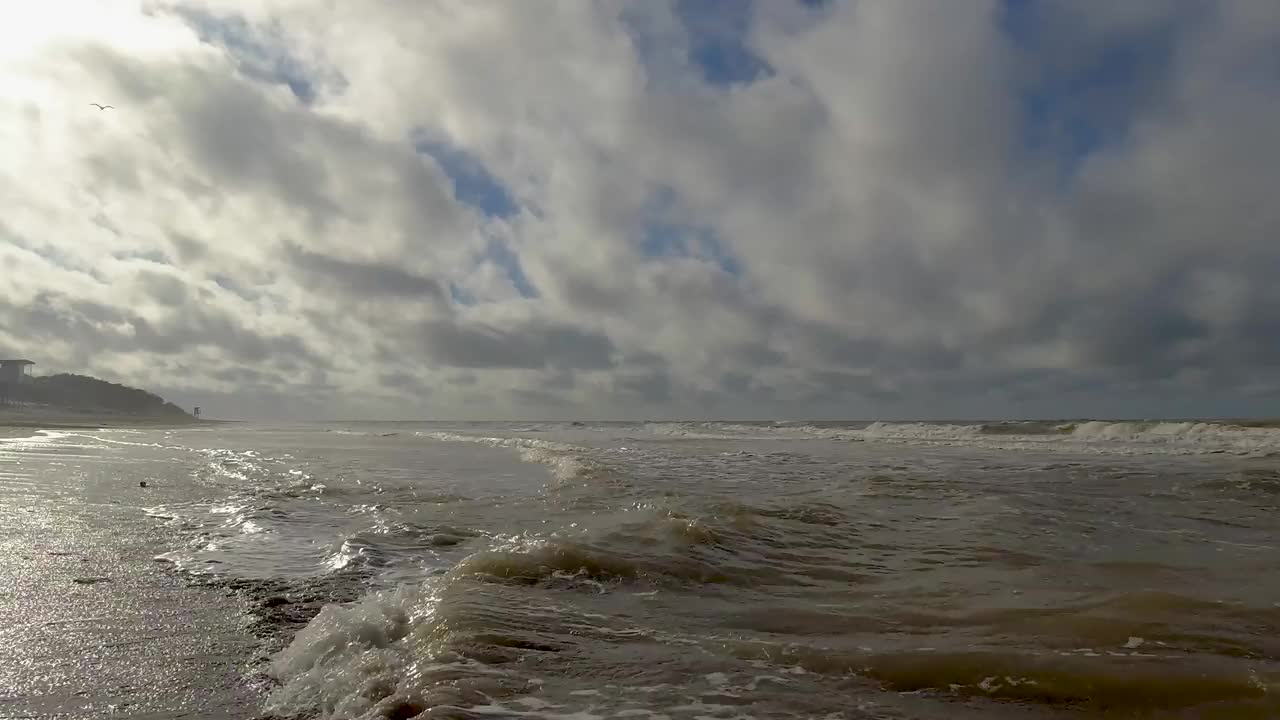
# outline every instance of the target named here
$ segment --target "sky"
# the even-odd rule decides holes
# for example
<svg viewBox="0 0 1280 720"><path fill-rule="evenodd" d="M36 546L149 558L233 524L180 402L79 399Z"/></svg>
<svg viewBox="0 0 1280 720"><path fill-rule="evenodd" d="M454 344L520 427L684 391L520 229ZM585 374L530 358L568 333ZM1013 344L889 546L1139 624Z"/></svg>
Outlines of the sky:
<svg viewBox="0 0 1280 720"><path fill-rule="evenodd" d="M1280 414L1280 3L1271 0L542 0L55 0L22 4L0 27L0 355L32 358L35 373L79 372L146 388L220 418L449 419L1242 417Z"/></svg>

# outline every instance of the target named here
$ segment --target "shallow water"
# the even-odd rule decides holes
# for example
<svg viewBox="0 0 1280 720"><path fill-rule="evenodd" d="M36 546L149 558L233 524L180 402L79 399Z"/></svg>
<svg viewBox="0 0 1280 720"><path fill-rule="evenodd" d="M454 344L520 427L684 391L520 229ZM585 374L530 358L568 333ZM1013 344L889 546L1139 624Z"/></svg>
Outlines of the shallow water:
<svg viewBox="0 0 1280 720"><path fill-rule="evenodd" d="M1280 717L1280 464L1280 430L1191 423L974 425L662 424L383 424L65 433L34 444L0 446L0 463L22 461L26 473L55 472L72 445L81 466L110 457L123 485L148 480L153 499L146 511L172 540L162 557L188 576L263 588L261 608L288 608L322 587L334 600L355 600L321 610L270 662L275 683L266 708L281 715L333 717L862 717Z"/></svg>

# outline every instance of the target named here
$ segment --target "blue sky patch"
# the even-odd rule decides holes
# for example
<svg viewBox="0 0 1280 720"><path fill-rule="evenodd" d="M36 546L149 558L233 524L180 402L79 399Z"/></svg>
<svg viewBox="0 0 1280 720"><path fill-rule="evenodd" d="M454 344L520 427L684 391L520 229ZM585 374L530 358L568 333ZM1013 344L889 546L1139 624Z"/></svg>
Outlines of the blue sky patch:
<svg viewBox="0 0 1280 720"><path fill-rule="evenodd" d="M753 51L749 42L755 11L755 0L676 0L672 8L680 28L674 31L668 23L669 17L652 11L655 6L640 5L623 10L621 19L651 85L662 87L680 81L691 68L700 80L712 86L723 87L750 83L773 72L767 62Z"/></svg>
<svg viewBox="0 0 1280 720"><path fill-rule="evenodd" d="M478 158L461 148L421 136L414 139L415 149L420 153L430 156L453 182L455 200L473 207L489 217L508 218L518 213L519 207L509 191L484 165Z"/></svg>
<svg viewBox="0 0 1280 720"><path fill-rule="evenodd" d="M505 270L512 284L523 298L536 298L540 295L530 282L524 272L518 257L506 244L497 240L491 240L486 249L484 257Z"/></svg>
<svg viewBox="0 0 1280 720"><path fill-rule="evenodd" d="M754 2L747 0L677 0L675 9L689 36L689 62L700 71L706 83L719 86L750 83L773 72L769 64L748 46L754 12Z"/></svg>
<svg viewBox="0 0 1280 720"><path fill-rule="evenodd" d="M455 304L465 306L476 305L476 298L468 291L459 287L454 283L450 282L448 285L449 294L451 299Z"/></svg>
<svg viewBox="0 0 1280 720"><path fill-rule="evenodd" d="M655 221L646 224L640 238L640 249L645 256L653 258L670 257L696 258L714 263L727 273L738 277L743 272L740 263L729 253L721 240L713 230L692 225Z"/></svg>
<svg viewBox="0 0 1280 720"><path fill-rule="evenodd" d="M218 16L197 8L180 6L172 10L192 27L202 42L224 48L238 63L241 71L250 77L271 83L285 85L300 102L307 104L313 103L317 95L315 78L302 61L288 53L282 41L270 42L262 36L277 36L281 34L273 28L264 33L253 27L243 18L238 16Z"/></svg>
<svg viewBox="0 0 1280 720"><path fill-rule="evenodd" d="M678 218L680 200L674 189L669 186L663 185L655 188L645 207L644 214L648 218L638 234L638 246L643 255L650 258L677 257L695 258L713 262L726 272L739 277L742 272L741 264L728 250L720 237L713 229Z"/></svg>
<svg viewBox="0 0 1280 720"><path fill-rule="evenodd" d="M1159 98L1167 87L1176 39L1186 17L1176 22L1157 23L1106 40L1100 51L1086 55L1046 52L1053 42L1069 49L1071 39L1054 26L1047 4L1039 0L1003 0L1001 26L1029 77L1018 96L1023 147L1034 153L1048 153L1062 177L1071 177L1086 157L1126 139L1140 110Z"/></svg>

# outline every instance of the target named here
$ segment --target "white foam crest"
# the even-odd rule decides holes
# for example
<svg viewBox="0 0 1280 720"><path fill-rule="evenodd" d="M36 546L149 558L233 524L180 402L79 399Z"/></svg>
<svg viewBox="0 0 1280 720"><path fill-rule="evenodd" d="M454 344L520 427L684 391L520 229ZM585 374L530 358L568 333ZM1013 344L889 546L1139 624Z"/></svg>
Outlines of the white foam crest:
<svg viewBox="0 0 1280 720"><path fill-rule="evenodd" d="M84 433L66 433L65 436L80 437L91 439L97 442L106 444L129 447L141 447L163 449L188 452L194 450L189 447L178 445L169 445L161 443L149 442L137 442L110 438L99 435L95 435Z"/></svg>
<svg viewBox="0 0 1280 720"><path fill-rule="evenodd" d="M418 436L444 442L467 442L517 450L522 460L526 462L540 464L548 467L556 478L563 481L570 481L587 476L599 470L599 465L583 456L587 449L564 443L530 438L470 435L442 432L418 432Z"/></svg>
<svg viewBox="0 0 1280 720"><path fill-rule="evenodd" d="M289 716L300 712L314 713L323 718L358 718L377 717L379 698L370 691L374 684L389 684L394 688L414 680L408 670L415 661L410 651L400 643L411 631L415 623L428 619L434 612L435 598L421 588L406 586L392 592L374 594L351 606L328 605L271 661L270 674L282 684L268 698L265 710Z"/></svg>
<svg viewBox="0 0 1280 720"><path fill-rule="evenodd" d="M865 439L914 440L935 441L952 441L973 438L980 434L981 426L975 425L920 423L895 423L876 421L861 430L844 431L842 434L852 438Z"/></svg>
<svg viewBox="0 0 1280 720"><path fill-rule="evenodd" d="M330 720L373 720L388 717L388 711L407 700L420 699L438 689L449 689L472 684L485 688L489 681L515 677L509 671L449 652L440 642L449 629L437 614L443 578L416 585L406 585L392 591L374 593L349 606L328 605L273 659L268 672L281 684L267 699L265 711L289 717L302 715ZM497 705L473 705L467 710L488 715ZM535 708L536 702L520 704ZM555 717L548 713L535 717Z"/></svg>
<svg viewBox="0 0 1280 720"><path fill-rule="evenodd" d="M999 450L1038 450L1133 455L1160 454L1187 455L1216 454L1254 455L1280 451L1280 429L1207 422L1175 422L1089 421L1080 423L1028 424L1039 431L1019 433L1017 424L1006 425L997 433L991 433L989 426L916 423L875 423L862 430L848 433L856 439L896 442L971 446Z"/></svg>
<svg viewBox="0 0 1280 720"><path fill-rule="evenodd" d="M542 464L548 467L556 478L565 481L569 481L589 475L593 469L593 464L571 454L549 451L537 448L520 448L520 458L526 462Z"/></svg>
<svg viewBox="0 0 1280 720"><path fill-rule="evenodd" d="M1131 442L1162 443L1197 443L1249 448L1270 445L1280 446L1280 428L1248 427L1215 423L1197 422L1112 422L1092 421L1063 427L1073 438L1116 440Z"/></svg>
<svg viewBox="0 0 1280 720"><path fill-rule="evenodd" d="M368 559L373 550L368 546L355 543L349 540L344 540L339 548L325 558L324 565L331 571L340 571L360 564Z"/></svg>
<svg viewBox="0 0 1280 720"><path fill-rule="evenodd" d="M645 428L658 435L686 439L725 440L744 440L748 439L861 441L971 447L995 450L1034 450L1133 455L1161 454L1190 455L1212 454L1265 455L1280 453L1280 427L1252 427L1215 422L1125 421L1091 421L1087 422L976 424L877 421L862 427L826 427L800 424L751 426L729 423L650 423Z"/></svg>
<svg viewBox="0 0 1280 720"><path fill-rule="evenodd" d="M694 440L761 440L793 438L798 439L810 439L814 437L821 437L821 433L813 432L820 429L803 426L786 426L746 425L738 423L708 421L706 422L662 422L646 423L644 427L650 433L666 437Z"/></svg>
<svg viewBox="0 0 1280 720"><path fill-rule="evenodd" d="M359 437L393 437L399 435L399 432L391 431L382 431L378 432L370 431L363 431L340 429L330 429L325 431L332 434Z"/></svg>
<svg viewBox="0 0 1280 720"><path fill-rule="evenodd" d="M37 430L33 435L25 437L0 438L0 446L9 449L32 448L51 444L61 438L69 436L69 433L58 432L43 430Z"/></svg>
<svg viewBox="0 0 1280 720"><path fill-rule="evenodd" d="M369 595L351 605L328 605L270 662L269 673L279 683L266 700L264 711L286 717L315 717L324 720L382 720L403 707L426 708L438 703L453 705L474 716L517 717L544 720L601 720L605 717L651 716L658 720L666 715L636 711L602 714L599 706L607 700L598 689L548 692L543 680L527 674L530 668L523 664L497 665L470 658L450 647L450 636L457 631L440 602L451 578L441 577ZM492 697L490 689L503 686L524 691L504 698ZM546 612L570 612L564 608L548 606ZM620 687L607 685L612 692Z"/></svg>
<svg viewBox="0 0 1280 720"><path fill-rule="evenodd" d="M728 434L723 431L715 432L711 423L648 423L644 426L647 431L656 435L692 439L728 439Z"/></svg>
<svg viewBox="0 0 1280 720"><path fill-rule="evenodd" d="M554 451L569 452L582 449L568 444L531 438L473 435L445 432L419 432L415 435L444 442L467 442L488 445L494 447L521 448L538 448Z"/></svg>

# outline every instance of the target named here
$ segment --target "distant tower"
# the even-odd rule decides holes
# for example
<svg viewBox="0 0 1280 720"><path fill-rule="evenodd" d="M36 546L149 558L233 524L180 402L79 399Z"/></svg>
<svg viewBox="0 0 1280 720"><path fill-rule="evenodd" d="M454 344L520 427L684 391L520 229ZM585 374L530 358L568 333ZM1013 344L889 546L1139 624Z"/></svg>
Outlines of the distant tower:
<svg viewBox="0 0 1280 720"><path fill-rule="evenodd" d="M21 389L29 380L28 367L34 364L32 361L23 359L1 359L0 364L0 404L21 403Z"/></svg>

